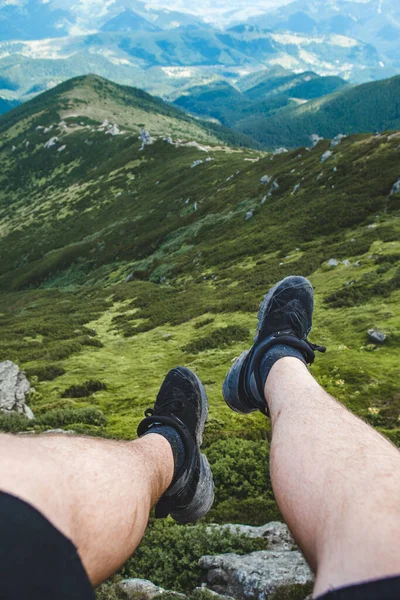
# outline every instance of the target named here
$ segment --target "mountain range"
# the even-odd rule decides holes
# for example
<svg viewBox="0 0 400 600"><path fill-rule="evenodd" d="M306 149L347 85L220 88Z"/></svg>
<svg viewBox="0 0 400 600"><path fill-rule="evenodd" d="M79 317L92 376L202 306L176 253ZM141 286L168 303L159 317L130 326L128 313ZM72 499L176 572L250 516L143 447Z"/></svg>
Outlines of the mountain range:
<svg viewBox="0 0 400 600"><path fill-rule="evenodd" d="M43 3L39 0L18 0L0 5L0 96L9 101L22 101L65 80L78 75L94 73L127 85L134 85L166 98L194 86L223 81L235 86L245 76L278 66L296 73L311 71L323 76L338 76L354 84L396 75L400 71L398 37L399 10L393 0L382 3L336 0L323 4L320 0L308 3L297 0L277 9L272 6L268 9L260 2L247 8L240 1L232 6L220 3L207 15L207 10L193 3L182 9L180 2L169 9L135 0L117 0L105 3L80 1L73 4L58 0Z"/></svg>

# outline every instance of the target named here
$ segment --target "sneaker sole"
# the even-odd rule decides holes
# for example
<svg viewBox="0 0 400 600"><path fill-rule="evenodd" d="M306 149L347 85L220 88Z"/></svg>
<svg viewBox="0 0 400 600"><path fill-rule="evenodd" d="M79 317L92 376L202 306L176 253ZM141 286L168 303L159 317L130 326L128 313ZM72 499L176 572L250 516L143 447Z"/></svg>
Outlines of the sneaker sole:
<svg viewBox="0 0 400 600"><path fill-rule="evenodd" d="M249 406L241 401L240 384L240 378L241 372L247 357L251 349L242 353L236 360L230 369L224 381L222 391L224 399L228 406L234 411L241 414L248 414L257 411L259 408ZM271 304L272 298L281 284L289 279L297 280L300 279L298 276L291 276L280 281L266 294L260 305L258 316L257 327L253 346L257 343L262 324ZM312 287L310 282L306 278L301 278L301 284L302 286L306 282ZM300 282L298 286L293 282L293 286L300 287Z"/></svg>

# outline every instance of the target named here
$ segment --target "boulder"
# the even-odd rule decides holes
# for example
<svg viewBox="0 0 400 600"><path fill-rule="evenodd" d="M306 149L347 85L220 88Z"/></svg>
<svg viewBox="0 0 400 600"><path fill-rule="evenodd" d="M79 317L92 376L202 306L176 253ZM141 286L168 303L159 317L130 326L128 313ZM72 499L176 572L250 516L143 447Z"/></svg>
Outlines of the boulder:
<svg viewBox="0 0 400 600"><path fill-rule="evenodd" d="M273 152L273 156L279 155L281 154L288 153L288 149L287 149L283 147L277 149Z"/></svg>
<svg viewBox="0 0 400 600"><path fill-rule="evenodd" d="M390 195L392 195L400 193L400 177L393 185Z"/></svg>
<svg viewBox="0 0 400 600"><path fill-rule="evenodd" d="M335 267L336 267L340 264L338 260L336 259L332 258L327 262L328 266Z"/></svg>
<svg viewBox="0 0 400 600"><path fill-rule="evenodd" d="M294 545L293 539L286 525L278 522L272 522L260 527L254 527L243 525L224 525L219 527L251 537L260 537L268 540L268 549L242 556L231 554L202 557L199 564L204 573L206 586L219 594L236 598L258 600L268 600L273 594L286 591L290 586L304 586L304 598L310 593L313 580L313 576L304 558Z"/></svg>
<svg viewBox="0 0 400 600"><path fill-rule="evenodd" d="M31 391L31 387L27 378L17 365L8 360L0 363L0 410L8 414L15 413L23 415L29 419L33 419L34 415L32 411L26 404L26 396Z"/></svg>
<svg viewBox="0 0 400 600"><path fill-rule="evenodd" d="M269 549L290 550L294 547L294 540L286 524L279 522L270 522L263 526L237 525L230 524L215 526L217 529L226 530L233 534L244 535L251 538L262 538L267 540L268 542Z"/></svg>
<svg viewBox="0 0 400 600"><path fill-rule="evenodd" d="M254 212L252 211L248 211L246 214L245 219L246 221L251 219L252 217L253 219Z"/></svg>
<svg viewBox="0 0 400 600"><path fill-rule="evenodd" d="M323 163L327 161L327 160L333 156L333 152L329 150L322 154L321 159L321 163Z"/></svg>
<svg viewBox="0 0 400 600"><path fill-rule="evenodd" d="M261 184L265 185L269 183L271 179L271 177L267 175L263 175L265 176L261 177L260 182Z"/></svg>
<svg viewBox="0 0 400 600"><path fill-rule="evenodd" d="M343 134L338 134L338 135L334 137L331 143L331 148L334 148L340 144L347 136Z"/></svg>
<svg viewBox="0 0 400 600"><path fill-rule="evenodd" d="M321 141L325 139L317 134L313 134L310 136L311 144L311 149L315 148L318 144Z"/></svg>
<svg viewBox="0 0 400 600"><path fill-rule="evenodd" d="M59 140L58 137L52 137L44 144L44 148L47 149L51 148L57 144Z"/></svg>
<svg viewBox="0 0 400 600"><path fill-rule="evenodd" d="M378 344L382 344L386 341L387 337L386 334L381 331L380 331L373 328L368 331L368 335L369 339L372 343Z"/></svg>
<svg viewBox="0 0 400 600"><path fill-rule="evenodd" d="M167 593L169 598L172 596L178 600L185 600L186 596L180 593L168 591L158 586L147 580L141 579L128 579L120 582L117 585L127 598L129 600L151 600L155 597Z"/></svg>
<svg viewBox="0 0 400 600"><path fill-rule="evenodd" d="M196 160L192 163L191 168L191 169L195 168L200 165L203 164L203 160L199 159L197 160Z"/></svg>

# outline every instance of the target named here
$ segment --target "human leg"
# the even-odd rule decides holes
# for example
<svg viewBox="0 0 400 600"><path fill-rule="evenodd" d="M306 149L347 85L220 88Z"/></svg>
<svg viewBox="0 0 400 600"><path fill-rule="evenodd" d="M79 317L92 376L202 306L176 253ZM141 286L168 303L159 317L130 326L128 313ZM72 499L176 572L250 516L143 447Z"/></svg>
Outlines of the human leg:
<svg viewBox="0 0 400 600"><path fill-rule="evenodd" d="M19 498L38 510L63 534L73 541L93 586L103 581L118 569L132 553L139 543L145 530L151 508L156 504L156 515L165 517L170 513L177 522L185 523L197 521L210 509L213 501L213 480L207 460L200 452L204 427L208 412L208 403L204 388L196 376L189 369L179 368L170 371L161 387L153 409L146 410L146 417L139 426L140 439L132 442L124 442L56 435L32 437L0 435L0 451L3 458L0 464L0 490Z"/></svg>
<svg viewBox="0 0 400 600"><path fill-rule="evenodd" d="M153 434L132 442L123 442L66 436L45 436L33 437L0 435L0 452L3 457L0 466L0 489L21 498L37 509L58 529L75 544L92 584L96 585L111 575L132 553L140 541L145 530L151 509L171 483L174 471L174 465L171 446L163 436Z"/></svg>
<svg viewBox="0 0 400 600"><path fill-rule="evenodd" d="M281 511L295 538L316 574L315 595L319 595L329 590L358 582L400 574L400 454L394 446L371 427L351 413L322 389L299 360L287 357L274 363L265 385L265 393L272 420L271 477L276 498Z"/></svg>
<svg viewBox="0 0 400 600"><path fill-rule="evenodd" d="M233 410L244 414L257 410L272 417L271 478L279 506L293 534L316 573L315 595L330 589L390 575L400 575L400 559L398 555L400 540L400 455L394 446L326 393L311 376L305 365L313 362L315 350L326 350L310 343L307 338L312 326L313 292L310 282L301 277L288 277L272 288L261 303L257 332L252 348L239 357L228 374L223 387L225 400Z"/></svg>

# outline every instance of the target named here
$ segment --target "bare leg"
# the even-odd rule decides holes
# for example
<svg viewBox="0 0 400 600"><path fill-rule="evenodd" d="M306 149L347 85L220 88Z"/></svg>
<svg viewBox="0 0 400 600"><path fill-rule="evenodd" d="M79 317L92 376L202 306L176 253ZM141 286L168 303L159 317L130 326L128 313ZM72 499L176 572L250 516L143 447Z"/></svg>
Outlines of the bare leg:
<svg viewBox="0 0 400 600"><path fill-rule="evenodd" d="M153 434L132 442L121 442L60 436L43 436L36 438L0 435L0 489L26 501L39 510L65 535L72 540L77 548L92 584L97 585L116 571L132 553L139 543L145 531L151 509L171 483L174 470L174 464L171 446L164 437Z"/></svg>
<svg viewBox="0 0 400 600"><path fill-rule="evenodd" d="M330 396L319 386L302 363L298 359L286 357L274 364L265 384L265 395L272 417L271 475L275 494L285 520L316 574L315 597L330 589L400 574L400 453L392 444Z"/></svg>

